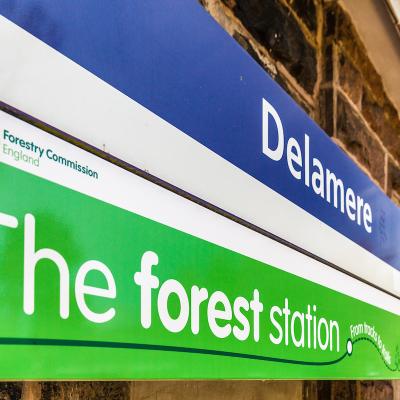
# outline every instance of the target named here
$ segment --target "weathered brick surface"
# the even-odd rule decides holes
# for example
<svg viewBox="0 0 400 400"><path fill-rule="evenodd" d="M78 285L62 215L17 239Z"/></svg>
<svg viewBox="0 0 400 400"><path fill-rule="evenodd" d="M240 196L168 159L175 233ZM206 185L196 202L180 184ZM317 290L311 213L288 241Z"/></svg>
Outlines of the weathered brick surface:
<svg viewBox="0 0 400 400"><path fill-rule="evenodd" d="M329 136L334 136L334 124L335 116L333 110L334 92L332 88L327 88L320 91L320 98L318 106L319 115L319 119L320 125Z"/></svg>
<svg viewBox="0 0 400 400"><path fill-rule="evenodd" d="M318 381L317 384L317 395L316 400L326 400L331 399L332 386L330 381Z"/></svg>
<svg viewBox="0 0 400 400"><path fill-rule="evenodd" d="M392 381L393 393L393 400L400 400L400 380L395 380L397 381Z"/></svg>
<svg viewBox="0 0 400 400"><path fill-rule="evenodd" d="M137 382L133 383L131 391L131 400L219 400L223 399L236 400L243 400L247 399L258 400L302 400L302 382L268 381L209 381L195 382Z"/></svg>
<svg viewBox="0 0 400 400"><path fill-rule="evenodd" d="M400 120L398 112L395 108L386 94L381 77L375 69L368 57L368 53L358 36L352 23L349 17L340 7L335 5L332 12L336 15L334 23L335 29L335 41L341 50L339 60L340 84L360 110L367 121L380 138L390 153L400 160Z"/></svg>
<svg viewBox="0 0 400 400"><path fill-rule="evenodd" d="M346 53L356 68L362 73L365 85L373 90L377 97L381 99L386 98L381 78L373 66L368 57L368 54L355 29L350 18L340 6L334 5L334 12L336 13L335 26L335 32L334 37L335 41Z"/></svg>
<svg viewBox="0 0 400 400"><path fill-rule="evenodd" d="M336 30L337 22L337 6L335 2L332 2L327 4L324 8L324 17L323 32L325 39L335 36L337 29Z"/></svg>
<svg viewBox="0 0 400 400"><path fill-rule="evenodd" d="M304 381L303 386L303 400L331 400L331 390L332 388L331 381Z"/></svg>
<svg viewBox="0 0 400 400"><path fill-rule="evenodd" d="M324 53L323 62L323 68L322 77L325 83L326 82L332 82L333 80L334 66L334 55L333 57L334 46L332 42L328 42L327 44L326 42L324 49L323 48Z"/></svg>
<svg viewBox="0 0 400 400"><path fill-rule="evenodd" d="M129 384L125 382L43 382L41 385L41 395L40 399L34 399L37 400L124 400L128 400L130 395L129 392Z"/></svg>
<svg viewBox="0 0 400 400"><path fill-rule="evenodd" d="M395 163L391 160L389 160L388 167L387 189L389 197L390 196L395 198L393 199L397 202L398 197L400 194L400 167Z"/></svg>
<svg viewBox="0 0 400 400"><path fill-rule="evenodd" d="M317 10L316 5L313 0L290 0L289 3L297 14L305 24L309 30L315 33L317 29Z"/></svg>
<svg viewBox="0 0 400 400"><path fill-rule="evenodd" d="M300 29L292 12L287 8L278 0L236 0L236 4L233 8L234 13L259 43L267 49L274 59L282 63L304 88L310 93L312 93L317 79L317 53L315 48L309 42L306 38L304 32Z"/></svg>
<svg viewBox="0 0 400 400"><path fill-rule="evenodd" d="M331 399L338 400L356 400L357 398L357 386L355 381L335 381L331 382Z"/></svg>
<svg viewBox="0 0 400 400"><path fill-rule="evenodd" d="M394 400L394 395L392 386L389 381L361 381L360 384L360 398L363 400Z"/></svg>
<svg viewBox="0 0 400 400"><path fill-rule="evenodd" d="M397 112L392 105L385 103L379 102L375 95L371 93L371 90L364 90L362 100L362 112L365 118L368 122L373 130L377 133L391 154L398 160L400 160L400 121Z"/></svg>
<svg viewBox="0 0 400 400"><path fill-rule="evenodd" d="M383 187L385 183L385 157L383 149L377 140L370 133L367 127L362 121L357 113L343 97L338 95L337 102L337 131L336 136L345 146L349 153L356 157L362 165L366 167L376 181Z"/></svg>
<svg viewBox="0 0 400 400"><path fill-rule="evenodd" d="M0 383L0 400L20 400L22 395L22 383L18 382L13 382L9 383L7 382L4 382Z"/></svg>
<svg viewBox="0 0 400 400"><path fill-rule="evenodd" d="M340 51L338 56L339 58L338 68L339 74L339 82L341 87L348 95L355 105L360 108L363 91L363 85L364 79L361 73L354 65L349 57L342 51Z"/></svg>

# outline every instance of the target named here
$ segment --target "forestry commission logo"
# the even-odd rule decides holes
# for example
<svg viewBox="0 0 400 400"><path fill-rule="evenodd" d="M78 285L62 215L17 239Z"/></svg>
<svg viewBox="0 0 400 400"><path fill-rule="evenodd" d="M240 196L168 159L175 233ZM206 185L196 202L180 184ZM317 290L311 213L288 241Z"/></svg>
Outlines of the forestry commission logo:
<svg viewBox="0 0 400 400"><path fill-rule="evenodd" d="M93 178L98 180L98 172L91 169L86 165L81 165L78 161L69 159L59 154L50 148L45 148L38 145L33 140L26 140L12 134L4 128L2 137L1 150L2 154L12 158L17 162L23 162L34 166L39 167L41 159L44 157L51 161Z"/></svg>

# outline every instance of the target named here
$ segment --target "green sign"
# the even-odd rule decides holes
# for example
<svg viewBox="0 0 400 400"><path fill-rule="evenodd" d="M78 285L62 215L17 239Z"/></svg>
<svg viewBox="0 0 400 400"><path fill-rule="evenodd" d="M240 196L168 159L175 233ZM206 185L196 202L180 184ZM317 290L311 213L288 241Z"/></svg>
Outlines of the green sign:
<svg viewBox="0 0 400 400"><path fill-rule="evenodd" d="M0 322L0 379L290 379L295 378L400 379L400 324L398 300L319 263L308 257L245 228L16 119L2 112L0 147Z"/></svg>

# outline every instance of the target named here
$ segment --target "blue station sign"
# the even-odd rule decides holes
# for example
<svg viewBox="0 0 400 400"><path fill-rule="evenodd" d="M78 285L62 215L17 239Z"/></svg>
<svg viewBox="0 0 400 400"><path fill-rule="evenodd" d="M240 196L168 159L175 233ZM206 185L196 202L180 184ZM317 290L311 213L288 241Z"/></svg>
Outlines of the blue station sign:
<svg viewBox="0 0 400 400"><path fill-rule="evenodd" d="M295 102L205 11L196 0L135 1L121 0L116 3L107 1L59 2L48 0L37 0L33 3L13 0L3 0L0 5L0 12L6 18L98 78L163 119L246 174L249 178L269 188L395 269L400 270L400 250L398 246L400 235L400 210L371 180L321 129ZM133 132L121 132L128 139ZM265 210L266 215L271 204L266 203ZM248 193L249 200L257 194ZM110 138L118 133L109 131ZM125 146L134 146L131 141Z"/></svg>

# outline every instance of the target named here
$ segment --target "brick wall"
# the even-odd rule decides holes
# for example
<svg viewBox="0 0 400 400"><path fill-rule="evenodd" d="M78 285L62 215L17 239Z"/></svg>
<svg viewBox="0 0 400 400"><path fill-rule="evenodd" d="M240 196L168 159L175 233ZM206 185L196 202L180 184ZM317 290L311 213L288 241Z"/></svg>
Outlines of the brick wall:
<svg viewBox="0 0 400 400"><path fill-rule="evenodd" d="M337 1L321 0L199 0L203 5L228 33L232 35L249 53L305 110L332 138L338 145L344 149L387 195L399 204L400 198L400 123L399 114L385 92L381 78L374 68L360 39L349 17Z"/></svg>
<svg viewBox="0 0 400 400"><path fill-rule="evenodd" d="M246 399L261 400L302 400L303 387L301 382L267 381L189 381L185 382L169 381L162 381L146 382L50 382L0 383L0 400L125 400L242 400Z"/></svg>
<svg viewBox="0 0 400 400"><path fill-rule="evenodd" d="M317 400L321 399L326 400L400 400L400 382L391 383L384 381L375 382L367 381L337 381L333 382L321 381L316 382L310 381L303 382L299 381L188 381L184 382L170 381L157 381L149 382L142 381L138 382L28 382L0 383L0 400L190 400Z"/></svg>

